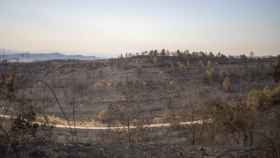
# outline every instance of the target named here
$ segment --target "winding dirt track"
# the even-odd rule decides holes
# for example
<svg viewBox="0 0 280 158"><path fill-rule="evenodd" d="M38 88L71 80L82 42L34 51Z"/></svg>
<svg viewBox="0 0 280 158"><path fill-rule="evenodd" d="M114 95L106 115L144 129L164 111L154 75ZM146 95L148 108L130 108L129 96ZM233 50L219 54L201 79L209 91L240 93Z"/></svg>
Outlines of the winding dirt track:
<svg viewBox="0 0 280 158"><path fill-rule="evenodd" d="M76 125L78 126L69 125L52 124L53 127L58 128L71 128L80 129L97 130L118 130L116 129L123 130L121 129L125 130L129 128L128 127L128 126L115 126L111 127L107 126L82 126ZM205 123L210 123L213 121L210 119L206 119L208 120L201 120L191 121L181 122L177 124L183 126L188 125L192 125L197 124L201 125ZM170 123L157 123L155 124L146 124L141 127L146 128L158 128L169 127L173 125ZM9 115L0 115L0 119L1 118L11 119L14 118ZM133 125L129 127L130 129L134 129L138 127ZM41 123L39 122L34 122L39 124Z"/></svg>

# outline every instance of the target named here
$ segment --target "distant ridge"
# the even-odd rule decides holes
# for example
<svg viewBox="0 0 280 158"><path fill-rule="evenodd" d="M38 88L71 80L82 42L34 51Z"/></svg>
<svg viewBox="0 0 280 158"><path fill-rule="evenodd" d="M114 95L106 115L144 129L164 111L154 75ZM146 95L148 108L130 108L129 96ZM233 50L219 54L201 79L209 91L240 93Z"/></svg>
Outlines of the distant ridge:
<svg viewBox="0 0 280 158"><path fill-rule="evenodd" d="M60 60L94 60L98 59L97 57L93 56L87 56L76 54L78 55L66 55L62 53L57 52L51 53L35 53L23 52L19 52L8 50L1 50L0 48L0 59L4 59L13 62L32 62L41 61Z"/></svg>

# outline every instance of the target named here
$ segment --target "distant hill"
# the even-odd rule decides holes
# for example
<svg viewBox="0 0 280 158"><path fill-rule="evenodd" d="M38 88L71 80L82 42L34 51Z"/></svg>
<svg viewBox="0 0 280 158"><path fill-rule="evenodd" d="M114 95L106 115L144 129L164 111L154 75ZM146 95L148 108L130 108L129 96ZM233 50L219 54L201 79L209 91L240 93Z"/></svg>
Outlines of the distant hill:
<svg viewBox="0 0 280 158"><path fill-rule="evenodd" d="M8 60L14 62L31 62L40 61L59 60L93 60L98 59L97 57L93 56L75 55L64 55L66 54L56 52L52 53L35 53L19 52L5 51L5 52L0 50L0 58Z"/></svg>

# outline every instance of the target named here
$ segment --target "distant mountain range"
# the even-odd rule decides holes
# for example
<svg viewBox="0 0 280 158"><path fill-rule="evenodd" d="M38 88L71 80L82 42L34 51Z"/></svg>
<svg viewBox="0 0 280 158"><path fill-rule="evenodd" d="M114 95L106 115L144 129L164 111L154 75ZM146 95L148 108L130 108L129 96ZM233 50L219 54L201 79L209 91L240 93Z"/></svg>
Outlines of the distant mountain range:
<svg viewBox="0 0 280 158"><path fill-rule="evenodd" d="M20 52L9 51L5 50L6 51L0 50L0 59L3 59L14 62L31 62L40 61L59 60L94 60L98 59L97 57L93 56L75 55L66 55L62 53L57 52L51 53L38 53Z"/></svg>

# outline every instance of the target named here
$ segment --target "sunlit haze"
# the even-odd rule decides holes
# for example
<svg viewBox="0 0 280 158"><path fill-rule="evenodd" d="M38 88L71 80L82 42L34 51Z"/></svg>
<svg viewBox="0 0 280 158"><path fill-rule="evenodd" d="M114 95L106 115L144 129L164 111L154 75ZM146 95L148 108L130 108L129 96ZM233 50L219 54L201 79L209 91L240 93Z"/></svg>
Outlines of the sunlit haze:
<svg viewBox="0 0 280 158"><path fill-rule="evenodd" d="M188 49L192 51L199 50L216 52L220 51L227 54L235 54L248 53L253 50L256 55L275 55L280 52L280 0L182 0L105 0L103 1L97 0L7 0L0 0L0 48L24 51L37 52L51 52L55 51L73 53L81 53L85 55L108 56L115 56L125 52L133 52L163 48L172 50L179 49L183 50Z"/></svg>

